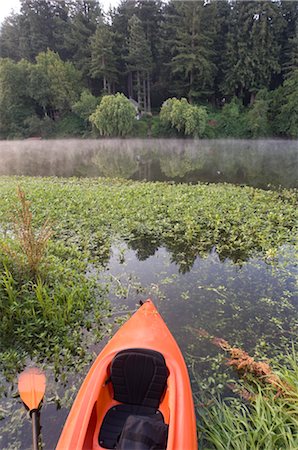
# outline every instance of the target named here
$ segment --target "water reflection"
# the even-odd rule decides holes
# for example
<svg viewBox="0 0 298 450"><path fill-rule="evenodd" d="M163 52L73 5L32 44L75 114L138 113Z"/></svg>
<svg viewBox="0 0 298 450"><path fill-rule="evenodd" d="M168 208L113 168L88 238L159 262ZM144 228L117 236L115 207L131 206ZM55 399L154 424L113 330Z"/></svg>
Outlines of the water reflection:
<svg viewBox="0 0 298 450"><path fill-rule="evenodd" d="M297 317L298 303L295 282L296 270L295 263L295 250L290 246L281 248L277 257L271 264L267 264L262 258L252 258L238 266L228 259L222 262L214 250L205 257L196 257L188 273L182 273L179 266L165 248L152 248L151 255L142 253L143 247L130 248L124 243L119 243L112 248L112 254L106 270L99 264L90 266L90 272L97 276L99 282L106 285L112 305L117 309L129 310L134 309L139 300L150 296L156 304L180 346L187 360L195 392L203 390L217 394L223 390L233 373L225 364L224 357L218 349L200 337L198 330L204 328L212 335L221 337L257 356L274 356L285 352L297 335L298 330ZM58 380L53 379L54 365L44 363L48 378L48 385L45 404L42 411L43 438L46 448L54 448L68 412L78 389L90 365L90 361L77 363L71 359L64 367ZM11 395L16 392L16 385L10 386L0 379L3 388L0 412L5 411L0 440L0 448L29 448L31 441L30 423L26 418L26 414L19 400ZM104 341L90 347L90 335L86 334L82 347L87 349L86 356L93 359L103 346Z"/></svg>
<svg viewBox="0 0 298 450"><path fill-rule="evenodd" d="M77 176L88 177L93 176L116 177L139 180L186 182L228 182L238 184L246 184L258 187L265 188L269 185L288 187L297 187L298 151L298 141L272 140L221 140L133 139L124 140L118 139L101 139L103 140L0 141L0 174L5 175L58 176Z"/></svg>

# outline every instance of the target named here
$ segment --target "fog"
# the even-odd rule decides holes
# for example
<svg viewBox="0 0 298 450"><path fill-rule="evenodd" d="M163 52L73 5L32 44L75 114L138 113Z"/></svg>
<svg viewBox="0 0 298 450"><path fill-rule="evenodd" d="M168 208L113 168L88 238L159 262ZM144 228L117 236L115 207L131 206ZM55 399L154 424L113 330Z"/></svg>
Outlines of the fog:
<svg viewBox="0 0 298 450"><path fill-rule="evenodd" d="M84 177L118 177L159 181L192 182L229 182L239 184L246 184L265 188L269 185L289 187L297 187L298 157L298 140L234 140L228 139L218 140L168 139L116 139L84 140L76 139L54 140L34 140L28 139L20 141L0 141L0 175L60 176L67 177L75 176Z"/></svg>

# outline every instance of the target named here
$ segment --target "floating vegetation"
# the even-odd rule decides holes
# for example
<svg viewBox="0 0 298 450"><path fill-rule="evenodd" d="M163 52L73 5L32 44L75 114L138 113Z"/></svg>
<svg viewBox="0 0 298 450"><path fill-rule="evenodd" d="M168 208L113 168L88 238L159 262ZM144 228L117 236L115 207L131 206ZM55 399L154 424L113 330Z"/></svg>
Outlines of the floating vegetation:
<svg viewBox="0 0 298 450"><path fill-rule="evenodd" d="M133 309L140 298L152 296L177 339L193 371L194 390L199 405L204 403L204 391L214 395L232 393L226 385L235 383L222 355L206 338L191 334L192 329L205 328L210 336L225 336L228 341L247 350L255 358L277 356L286 351L292 338L297 334L295 291L295 248L297 228L297 190L270 191L229 185L176 185L169 183L144 183L121 180L103 179L0 177L0 239L1 243L0 312L2 319L0 323L0 364L2 375L0 386L4 398L8 390L13 393L16 374L28 362L40 363L52 379L43 411L48 420L58 420L60 426L92 359L100 349L102 337L110 334L114 325ZM52 234L45 242L42 255L34 270L23 270L29 263L15 232L12 217L18 211L16 189L19 184L26 195L23 199L25 215L30 217L30 235L37 239L44 225L51 224ZM6 435L14 435L15 423L7 417L3 421ZM6 411L18 407L9 394L1 407ZM46 446L53 447L60 428L55 426L57 436L45 436ZM6 246L11 248L14 252L2 250ZM110 311L115 306L121 314ZM0 445L5 448L5 438Z"/></svg>

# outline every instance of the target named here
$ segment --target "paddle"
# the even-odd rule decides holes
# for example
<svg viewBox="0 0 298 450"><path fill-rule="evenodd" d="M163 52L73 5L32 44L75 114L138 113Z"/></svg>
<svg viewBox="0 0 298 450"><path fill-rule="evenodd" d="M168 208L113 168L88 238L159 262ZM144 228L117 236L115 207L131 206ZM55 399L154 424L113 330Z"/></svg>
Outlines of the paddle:
<svg viewBox="0 0 298 450"><path fill-rule="evenodd" d="M44 396L46 384L46 378L44 373L40 369L32 367L24 370L19 376L18 383L18 388L20 396L22 400L25 405L29 410L32 421L33 445L33 450L38 450L39 446L38 444L39 430L39 416L38 412L40 404Z"/></svg>

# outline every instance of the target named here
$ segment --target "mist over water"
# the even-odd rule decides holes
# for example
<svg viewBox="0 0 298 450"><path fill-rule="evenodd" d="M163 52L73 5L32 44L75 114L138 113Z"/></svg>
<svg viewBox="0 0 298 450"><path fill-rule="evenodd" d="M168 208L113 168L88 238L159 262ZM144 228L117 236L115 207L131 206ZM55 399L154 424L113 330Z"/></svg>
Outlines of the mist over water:
<svg viewBox="0 0 298 450"><path fill-rule="evenodd" d="M225 182L250 185L263 188L270 186L298 187L297 175L298 171L298 140L203 140L181 139L118 139L84 140L77 139L55 140L28 140L19 141L0 141L0 175L60 176L65 177L77 176L82 177L118 177L139 180L185 182Z"/></svg>

